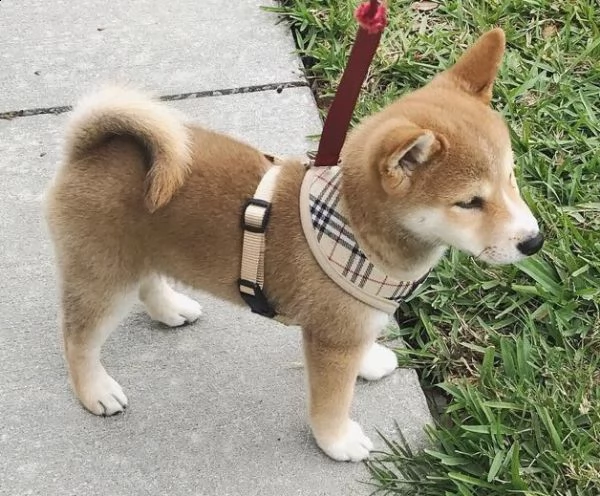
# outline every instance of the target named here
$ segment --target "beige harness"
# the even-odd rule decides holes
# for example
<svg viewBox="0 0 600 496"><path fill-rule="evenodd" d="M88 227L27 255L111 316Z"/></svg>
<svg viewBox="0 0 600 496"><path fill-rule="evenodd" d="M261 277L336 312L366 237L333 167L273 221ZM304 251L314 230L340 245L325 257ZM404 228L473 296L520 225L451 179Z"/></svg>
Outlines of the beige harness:
<svg viewBox="0 0 600 496"><path fill-rule="evenodd" d="M238 282L241 296L250 307L253 312L268 317L273 317L277 315L263 293L264 276L265 233L271 210L271 203L277 179L281 169L281 165L273 165L262 178L252 199L247 202L244 210L242 226L244 231L243 240L241 270L241 276Z"/></svg>
<svg viewBox="0 0 600 496"><path fill-rule="evenodd" d="M337 163L359 91L363 82L387 21L386 5L380 0L370 0L359 6L355 13L359 26L357 38L350 55L350 59L344 73L325 122L318 150L314 159L314 165L321 166ZM241 295L254 312L271 317L276 313L263 294L264 271L265 230L268 221L275 182L280 169L276 164L267 173L259 185L253 198L246 204L243 215L243 227L244 231L241 274L239 285ZM273 157L266 157L273 162Z"/></svg>
<svg viewBox="0 0 600 496"><path fill-rule="evenodd" d="M425 273L415 281L402 281L391 276L383 269L374 263L358 242L348 219L348 214L341 192L342 166L330 166L312 167L306 173L302 183L299 202L302 228L307 242L314 257L324 272L341 288L355 298L370 306L391 314L398 308L399 304L411 295L427 274Z"/></svg>
<svg viewBox="0 0 600 496"><path fill-rule="evenodd" d="M392 278L373 264L359 246L347 221L339 187L341 174L340 167L309 167L302 182L299 201L301 222L305 237L313 255L322 269L335 283L352 296L368 305L388 313L394 312L401 301L409 297L426 277L427 273L415 281L402 281ZM263 293L264 277L265 231L269 220L272 198L282 165L273 165L262 178L253 197L246 204L243 215L243 239L241 273L239 288L242 297L254 313L269 317L275 317L276 313Z"/></svg>

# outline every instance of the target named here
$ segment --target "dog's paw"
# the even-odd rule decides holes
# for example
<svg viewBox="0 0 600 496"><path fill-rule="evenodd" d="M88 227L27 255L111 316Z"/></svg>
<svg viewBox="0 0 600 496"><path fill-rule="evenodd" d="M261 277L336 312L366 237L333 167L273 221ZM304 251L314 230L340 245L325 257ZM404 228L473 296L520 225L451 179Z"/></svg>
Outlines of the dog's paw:
<svg viewBox="0 0 600 496"><path fill-rule="evenodd" d="M331 458L338 461L348 461L357 462L368 458L370 452L373 448L373 444L369 438L365 435L359 424L348 419L346 427L341 435L336 439L324 441L317 438L317 443L322 450Z"/></svg>
<svg viewBox="0 0 600 496"><path fill-rule="evenodd" d="M127 406L128 401L119 384L103 370L101 370L92 376L90 380L80 386L78 393L79 398L85 408L95 415L104 416L110 416L124 411Z"/></svg>
<svg viewBox="0 0 600 496"><path fill-rule="evenodd" d="M185 295L172 290L168 291L164 291L159 297L150 298L145 302L147 311L150 316L153 320L159 321L170 327L176 327L184 324L193 322L199 318L202 314L202 309L199 303Z"/></svg>
<svg viewBox="0 0 600 496"><path fill-rule="evenodd" d="M390 374L398 367L398 363L396 355L393 351L375 342L372 347L366 353L360 365L359 376L367 380L377 380Z"/></svg>

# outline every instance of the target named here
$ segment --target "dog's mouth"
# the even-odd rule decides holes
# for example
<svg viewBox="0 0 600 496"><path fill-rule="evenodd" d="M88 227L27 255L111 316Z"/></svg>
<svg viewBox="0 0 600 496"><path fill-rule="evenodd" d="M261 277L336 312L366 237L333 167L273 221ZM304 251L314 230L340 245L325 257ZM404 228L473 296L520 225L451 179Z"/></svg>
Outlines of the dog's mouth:
<svg viewBox="0 0 600 496"><path fill-rule="evenodd" d="M473 260L481 261L488 264L494 265L501 264L496 261L494 255L496 250L491 246L486 247L477 254L473 253L472 256Z"/></svg>
<svg viewBox="0 0 600 496"><path fill-rule="evenodd" d="M515 254L509 253L495 246L488 246L476 255L473 255L473 258L491 265L506 265L516 263L527 257L524 255L515 250Z"/></svg>
<svg viewBox="0 0 600 496"><path fill-rule="evenodd" d="M478 260L482 259L484 255L491 247L487 247L483 249L479 254L473 255L473 259L474 258Z"/></svg>

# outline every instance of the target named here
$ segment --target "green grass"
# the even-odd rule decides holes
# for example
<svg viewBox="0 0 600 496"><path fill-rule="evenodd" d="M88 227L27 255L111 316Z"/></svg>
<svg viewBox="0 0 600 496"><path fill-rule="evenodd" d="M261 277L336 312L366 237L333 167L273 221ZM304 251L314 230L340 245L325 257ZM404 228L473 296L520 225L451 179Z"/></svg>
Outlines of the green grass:
<svg viewBox="0 0 600 496"><path fill-rule="evenodd" d="M410 347L398 351L402 364L417 368L425 388L441 391L446 401L430 433L432 449L412 454L401 439L387 439L388 450L368 463L374 482L383 492L432 496L537 495L594 496L600 494L600 4L595 0L452 0L429 12L417 12L408 1L391 1L390 23L370 72L355 113L357 120L421 85L452 62L482 32L495 25L505 28L509 48L495 88L493 106L503 114L510 126L523 195L541 221L547 240L542 253L516 266L492 268L453 251L437 268L424 288L400 309L401 333ZM357 28L351 16L357 0L284 0L278 10L290 24L324 113L339 81Z"/></svg>

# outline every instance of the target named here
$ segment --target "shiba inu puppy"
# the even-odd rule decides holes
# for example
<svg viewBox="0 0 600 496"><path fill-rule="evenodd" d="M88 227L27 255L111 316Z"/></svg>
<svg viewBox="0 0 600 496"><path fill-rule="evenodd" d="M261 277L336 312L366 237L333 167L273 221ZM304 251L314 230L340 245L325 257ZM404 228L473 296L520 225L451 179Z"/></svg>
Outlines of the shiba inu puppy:
<svg viewBox="0 0 600 496"><path fill-rule="evenodd" d="M173 327L196 320L202 313L199 304L168 286L167 277L242 305L238 285L242 247L241 209L269 168L280 167L266 236L264 292L276 311L302 326L309 387L309 420L315 439L324 452L336 460L362 460L368 456L373 444L349 415L357 375L373 381L391 373L398 366L394 353L374 341L390 315L355 298L328 277L315 260L301 227L298 199L306 168L299 160L285 159L277 166L256 149L224 135L188 123L169 107L128 89L109 88L84 99L73 112L68 129L65 160L47 194L46 215L54 245L61 287L61 318L66 358L73 388L83 406L96 415L112 415L125 409L128 400L117 382L105 371L99 356L103 344L137 294L152 318ZM492 264L514 263L540 250L543 242L536 220L520 196L516 180L508 130L500 115L490 108L492 88L505 48L504 32L496 28L482 36L452 67L359 125L349 135L342 154L340 195L357 242L375 266L400 281L413 281L432 269L450 245Z"/></svg>

